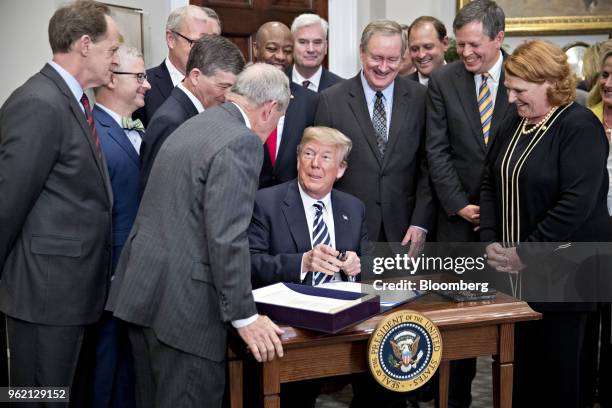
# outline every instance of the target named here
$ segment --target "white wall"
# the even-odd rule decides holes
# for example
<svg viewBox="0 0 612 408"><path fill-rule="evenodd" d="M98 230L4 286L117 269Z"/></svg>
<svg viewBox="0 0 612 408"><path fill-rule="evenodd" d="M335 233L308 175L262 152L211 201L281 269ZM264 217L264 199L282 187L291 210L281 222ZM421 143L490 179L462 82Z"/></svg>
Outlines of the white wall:
<svg viewBox="0 0 612 408"><path fill-rule="evenodd" d="M0 81L0 106L6 99L10 93L41 68L52 57L47 34L48 22L54 11L66 0L0 0L0 48L0 53L3 57L2 70L2 81ZM143 25L145 61L147 67L159 64L167 53L164 36L164 29L167 16L172 8L188 4L188 0L105 0L109 4L141 9L143 10Z"/></svg>

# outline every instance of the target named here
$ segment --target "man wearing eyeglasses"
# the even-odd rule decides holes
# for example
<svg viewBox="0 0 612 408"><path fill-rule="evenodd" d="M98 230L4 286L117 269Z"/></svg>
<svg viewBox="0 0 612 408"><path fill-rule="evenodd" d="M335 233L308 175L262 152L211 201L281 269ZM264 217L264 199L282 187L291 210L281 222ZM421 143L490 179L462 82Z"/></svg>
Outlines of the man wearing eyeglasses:
<svg viewBox="0 0 612 408"><path fill-rule="evenodd" d="M139 152L143 128L139 120L132 121L131 116L134 111L143 106L146 92L151 88L146 78L142 54L135 48L122 45L118 50L118 66L113 72L109 83L95 89L96 104L93 110L95 124L107 164L113 193L112 224L112 273L114 273L121 251L131 229L139 206ZM97 326L96 337L96 354L94 395L96 407L123 406L134 406L134 383L127 328L109 312L105 312Z"/></svg>
<svg viewBox="0 0 612 408"><path fill-rule="evenodd" d="M167 20L165 37L168 49L168 57L158 66L147 70L148 80L151 85L151 90L145 95L145 106L135 112L134 117L141 120L146 128L155 112L169 96L173 88L185 78L188 57L194 42L206 34L221 34L221 28L220 21L213 9L191 5L187 5L173 10Z"/></svg>
<svg viewBox="0 0 612 408"><path fill-rule="evenodd" d="M241 72L245 64L242 54L235 44L223 37L216 35L206 35L201 39L193 44L187 64L187 77L172 90L170 95L153 116L147 128L147 133L141 147L141 192L144 192L150 173L156 157L165 140L185 121L208 108L224 103L226 94L234 83L237 75Z"/></svg>

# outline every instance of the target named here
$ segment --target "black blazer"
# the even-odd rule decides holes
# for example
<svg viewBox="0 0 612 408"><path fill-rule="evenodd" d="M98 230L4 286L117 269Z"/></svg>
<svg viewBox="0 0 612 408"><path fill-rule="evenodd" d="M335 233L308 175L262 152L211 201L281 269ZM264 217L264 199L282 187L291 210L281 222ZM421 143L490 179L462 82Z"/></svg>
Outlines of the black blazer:
<svg viewBox="0 0 612 408"><path fill-rule="evenodd" d="M557 301L571 299L574 293L588 300L597 299L598 294L609 300L609 264L596 257L607 246L612 234L607 207L608 176L606 165L608 153L608 143L601 123L588 109L575 102L564 110L562 106L555 114L547 132L533 148L522 166L517 182L518 195L504 194L501 176L501 163L520 120L517 114L509 116L504 122L487 158L481 191L481 240L485 242L503 242L503 224L507 225L506 231L517 231L517 253L528 269L522 274L522 295L529 301ZM591 310L592 305L576 303L540 303L535 306L538 311L553 310ZM607 242L600 249L594 242ZM503 207L509 210L504 218ZM569 241L570 245L558 245Z"/></svg>
<svg viewBox="0 0 612 408"><path fill-rule="evenodd" d="M97 322L101 315L110 283L111 261L111 222L112 192L106 164L103 155L96 154L96 146L81 106L57 71L47 64L9 97L0 110L0 310L11 317L34 323L54 325L83 325Z"/></svg>
<svg viewBox="0 0 612 408"><path fill-rule="evenodd" d="M368 232L371 239L377 239L383 226L388 242L401 242L410 224L430 229L433 214L432 201L424 150L425 122L425 100L427 88L417 83L398 77L395 81L391 122L386 153L382 161L378 150L375 133L368 110L359 73L355 77L328 89L321 94L314 124L332 127L342 132L353 141L353 145L348 166L343 178L336 183L336 188L356 196L365 203Z"/></svg>
<svg viewBox="0 0 612 408"><path fill-rule="evenodd" d="M267 146L263 146L264 161L260 175L259 188L268 187L288 181L297 177L297 147L301 140L305 128L313 125L315 112L318 101L318 94L290 81L290 87L293 98L290 101L285 116L281 141L276 159L275 166L273 168L270 158Z"/></svg>
<svg viewBox="0 0 612 408"><path fill-rule="evenodd" d="M248 230L252 271L252 285L258 287L280 282L300 283L301 262L303 254L312 249L306 217L298 186L297 179L286 183L258 191L251 223ZM355 197L332 189L331 197L336 245L337 250L349 250L361 255L367 241L367 232L365 222L365 208L363 203ZM313 284L310 280L304 284ZM307 280L312 278L307 274Z"/></svg>
<svg viewBox="0 0 612 408"><path fill-rule="evenodd" d="M141 145L140 155L141 165L141 193L145 189L154 161L161 147L170 134L180 126L184 122L198 113L196 108L193 103L181 88L176 87L172 91L171 95L162 105L155 114L152 119Z"/></svg>
<svg viewBox="0 0 612 408"><path fill-rule="evenodd" d="M440 210L438 226L438 239L442 241L472 241L477 238L472 233L473 225L456 215L457 211L469 204L479 204L480 185L487 148L484 143L474 81L474 74L466 70L461 61L456 61L432 71L428 85L427 112L427 156L432 183L440 203ZM504 83L504 74L502 69L496 97L490 133L489 147L493 141L496 131L508 110L508 99Z"/></svg>
<svg viewBox="0 0 612 408"><path fill-rule="evenodd" d="M134 118L140 119L145 127L148 127L150 121L157 110L169 96L174 87L164 59L160 65L147 70L147 77L152 89L145 93L145 106L137 110L133 115Z"/></svg>

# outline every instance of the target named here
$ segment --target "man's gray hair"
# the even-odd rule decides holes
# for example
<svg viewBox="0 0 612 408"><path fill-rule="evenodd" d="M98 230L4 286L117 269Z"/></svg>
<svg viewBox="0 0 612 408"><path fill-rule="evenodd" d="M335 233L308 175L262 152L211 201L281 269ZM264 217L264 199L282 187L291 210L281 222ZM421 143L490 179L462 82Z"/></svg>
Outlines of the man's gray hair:
<svg viewBox="0 0 612 408"><path fill-rule="evenodd" d="M230 91L233 94L241 96L246 99L249 104L258 107L269 101L276 101L278 105L277 110L281 111L286 109L290 99L289 79L285 73L277 67L264 63L257 63L253 64L248 64L246 68L238 75L235 82Z"/></svg>
<svg viewBox="0 0 612 408"><path fill-rule="evenodd" d="M455 33L464 26L473 22L482 22L484 32L490 39L494 39L498 33L505 30L505 15L503 9L496 4L493 0L475 0L470 2L458 12L453 22L453 30Z"/></svg>
<svg viewBox="0 0 612 408"><path fill-rule="evenodd" d="M376 20L371 22L367 25L362 33L360 44L360 49L363 53L367 50L367 46L372 36L376 33L380 33L385 36L399 35L401 40L401 55L403 56L407 47L407 43L405 35L403 34L401 25L395 21L382 19L380 20Z"/></svg>
<svg viewBox="0 0 612 408"><path fill-rule="evenodd" d="M144 59L143 55L139 49L135 47L124 44L121 44L117 50L116 54L118 58L118 64L119 70L124 70L124 65L127 59L131 58L135 58Z"/></svg>
<svg viewBox="0 0 612 408"><path fill-rule="evenodd" d="M183 24L184 18L188 16L192 16L203 13L209 17L214 18L208 12L205 8L193 5L187 5L175 9L171 12L167 20L166 26L166 30L171 31L175 31L180 32ZM212 9L207 9L212 11L216 17L216 20L220 22L217 15Z"/></svg>
<svg viewBox="0 0 612 408"><path fill-rule="evenodd" d="M319 25L323 31L326 39L328 34L328 22L324 19L319 16L320 15L307 13L300 15L293 20L291 27L291 32L295 37L296 33L300 28L315 25Z"/></svg>
<svg viewBox="0 0 612 408"><path fill-rule="evenodd" d="M131 58L139 58L145 60L140 50L135 47L126 45L127 44L122 44L117 48L116 54L118 61L118 67L115 71L124 71L128 68L125 67L126 61ZM100 90L106 87L106 85L102 85L94 88L94 95L98 94Z"/></svg>
<svg viewBox="0 0 612 408"><path fill-rule="evenodd" d="M213 9L206 7L201 7L201 9L205 12L208 17L214 20L218 23L220 29L222 29L221 21L218 15Z"/></svg>

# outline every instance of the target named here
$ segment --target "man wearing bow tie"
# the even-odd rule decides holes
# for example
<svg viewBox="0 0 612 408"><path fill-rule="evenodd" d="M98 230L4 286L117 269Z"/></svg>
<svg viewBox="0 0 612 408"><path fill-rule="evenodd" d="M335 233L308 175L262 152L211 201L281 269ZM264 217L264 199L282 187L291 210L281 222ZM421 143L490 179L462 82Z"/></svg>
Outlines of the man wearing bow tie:
<svg viewBox="0 0 612 408"><path fill-rule="evenodd" d="M121 46L118 50L118 67L114 70L109 83L95 89L96 103L93 109L95 124L110 176L114 200L112 210L112 268L113 274L123 247L133 224L139 205L139 150L144 128L139 120L134 121L130 119L133 112L145 104L144 99L145 93L151 88L146 76L142 54L133 47ZM96 407L133 405L134 384L126 328L108 312L105 312L97 328L95 393Z"/></svg>

